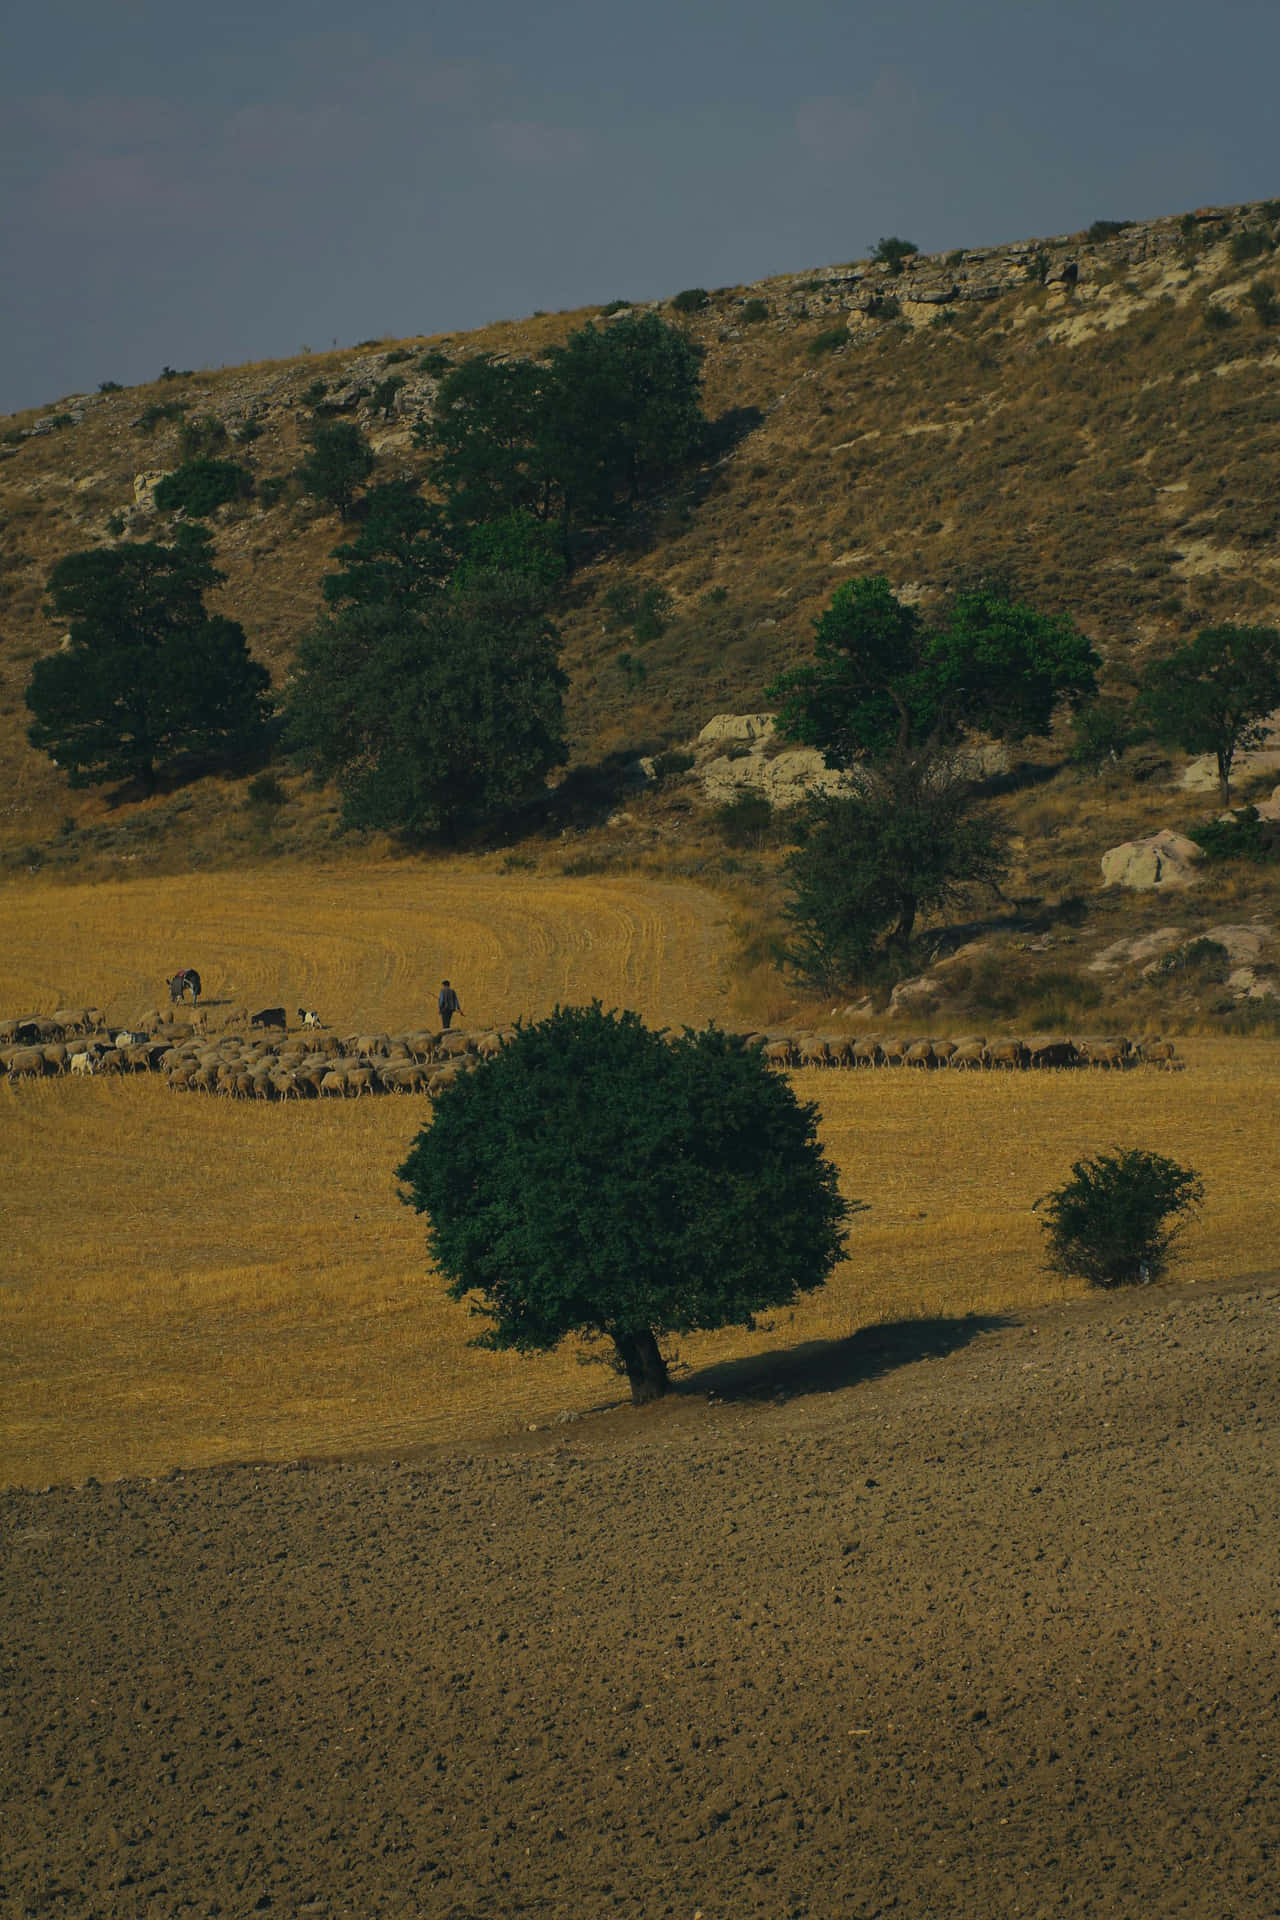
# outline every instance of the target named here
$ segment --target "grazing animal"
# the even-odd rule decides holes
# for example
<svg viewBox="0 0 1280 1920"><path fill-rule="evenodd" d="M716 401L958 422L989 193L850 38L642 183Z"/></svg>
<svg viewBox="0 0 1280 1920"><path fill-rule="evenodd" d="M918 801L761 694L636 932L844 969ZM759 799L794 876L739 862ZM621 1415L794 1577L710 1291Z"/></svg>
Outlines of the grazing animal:
<svg viewBox="0 0 1280 1920"><path fill-rule="evenodd" d="M167 982L171 1004L176 1004L182 1001L189 991L193 1007L198 1003L201 990L201 979L195 968L181 968Z"/></svg>
<svg viewBox="0 0 1280 1920"><path fill-rule="evenodd" d="M321 1027L321 1021L318 1011L314 1009L305 1009L300 1006L297 1010L299 1019L303 1027L313 1029Z"/></svg>
<svg viewBox="0 0 1280 1920"><path fill-rule="evenodd" d="M277 1028L283 1031L287 1030L286 1014L284 1007L263 1008L251 1015L249 1023L251 1028Z"/></svg>

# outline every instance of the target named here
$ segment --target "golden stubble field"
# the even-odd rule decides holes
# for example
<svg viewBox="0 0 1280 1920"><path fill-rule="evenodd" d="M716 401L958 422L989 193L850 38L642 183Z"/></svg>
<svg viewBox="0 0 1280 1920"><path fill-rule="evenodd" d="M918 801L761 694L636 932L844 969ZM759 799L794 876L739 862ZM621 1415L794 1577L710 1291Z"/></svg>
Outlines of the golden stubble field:
<svg viewBox="0 0 1280 1920"><path fill-rule="evenodd" d="M466 1344L477 1323L445 1297L425 1258L423 1223L398 1200L394 1171L429 1109L410 1099L263 1106L170 1095L161 1082L143 1079L0 1084L0 1309L5 1347L0 1478L16 1485L154 1473L172 1466L464 1445L617 1398L614 1379L566 1350L539 1358L486 1354ZM557 998L634 1005L651 1021L726 1018L730 943L716 898L691 887L589 880L524 880L461 862L444 867L227 875L80 888L33 887L5 894L0 1006L9 1011L95 998L131 1018L174 965L198 964L210 997L318 1005L336 1027L423 1019L442 971L459 982L465 1009L482 1020L547 1011ZM870 1205L850 1226L850 1257L823 1292L750 1334L737 1329L681 1342L689 1368L840 1338L871 1322L906 1316L999 1312L1063 1298L1072 1288L1041 1271L1041 1235L1031 1205L1082 1154L1115 1144L1149 1146L1190 1162L1204 1175L1208 1198L1177 1275L1199 1282L1274 1269L1280 1237L1280 1043L1188 1040L1186 1073L998 1075L798 1073L796 1090L821 1106L823 1139L847 1194Z"/></svg>

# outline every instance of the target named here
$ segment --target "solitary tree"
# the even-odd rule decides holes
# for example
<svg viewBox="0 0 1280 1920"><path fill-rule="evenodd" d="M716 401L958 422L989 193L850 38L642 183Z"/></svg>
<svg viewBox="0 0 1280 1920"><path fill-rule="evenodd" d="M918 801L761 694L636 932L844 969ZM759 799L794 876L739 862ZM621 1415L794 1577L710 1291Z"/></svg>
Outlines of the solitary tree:
<svg viewBox="0 0 1280 1920"><path fill-rule="evenodd" d="M1235 753L1259 743L1266 735L1266 720L1280 705L1280 633L1273 629L1227 623L1205 629L1166 658L1151 663L1140 683L1138 709L1161 739L1190 753L1215 755L1223 808L1230 806L1230 779Z"/></svg>
<svg viewBox="0 0 1280 1920"><path fill-rule="evenodd" d="M48 581L50 613L70 626L67 646L37 662L25 698L34 718L28 736L34 746L54 757L76 787L135 778L147 792L155 788L160 767L184 754L224 759L247 751L261 739L270 712L268 673L250 657L240 625L204 611L203 592L223 579L212 565L210 537L196 526L184 526L172 546L128 543L70 554L54 567Z"/></svg>
<svg viewBox="0 0 1280 1920"><path fill-rule="evenodd" d="M476 1344L496 1349L549 1350L568 1334L609 1339L637 1404L661 1396L669 1384L660 1342L663 1335L751 1322L756 1312L787 1305L821 1285L843 1253L843 1222L854 1208L839 1195L836 1171L822 1155L816 1133L816 1108L798 1103L789 1086L739 1041L712 1028L668 1043L631 1012L606 1013L598 1005L557 1009L439 1097L431 1126L420 1133L400 1172L406 1202L428 1216L431 1252L453 1296L493 1322Z"/></svg>
<svg viewBox="0 0 1280 1920"><path fill-rule="evenodd" d="M349 517L358 491L373 470L374 456L366 438L353 423L340 422L320 422L310 432L311 451L297 471L305 490L337 510L344 521Z"/></svg>
<svg viewBox="0 0 1280 1920"><path fill-rule="evenodd" d="M544 592L520 576L488 573L418 604L358 600L322 618L300 645L286 706L286 735L299 760L320 778L336 780L343 798L343 818L349 826L449 835L488 822L525 803L543 787L548 772L566 760L562 705L565 677L558 665L558 632L546 617Z"/></svg>
<svg viewBox="0 0 1280 1920"><path fill-rule="evenodd" d="M851 984L886 967L898 968L909 954L918 916L958 900L976 885L996 886L1006 867L1004 838L990 814L975 804L970 783L945 760L916 758L861 769L851 792L819 796L798 819L799 843L785 864L791 895L785 911L796 931L788 956L798 972L825 990Z"/></svg>

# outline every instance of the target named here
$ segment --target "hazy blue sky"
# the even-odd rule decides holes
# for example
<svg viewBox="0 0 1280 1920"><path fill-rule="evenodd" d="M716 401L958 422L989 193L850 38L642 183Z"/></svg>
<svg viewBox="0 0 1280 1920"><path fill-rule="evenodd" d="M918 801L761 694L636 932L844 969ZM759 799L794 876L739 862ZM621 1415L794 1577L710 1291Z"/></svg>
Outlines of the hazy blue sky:
<svg viewBox="0 0 1280 1920"><path fill-rule="evenodd" d="M544 0L540 6L506 0L367 0L362 8L327 0L34 0L20 11L10 0L0 32L0 412L179 366L221 365L378 336L465 328L533 311L731 283L854 257L891 232L933 249L1067 232L1098 218L1136 217L1280 193L1275 103L1280 44L1279 0L893 0Z"/></svg>

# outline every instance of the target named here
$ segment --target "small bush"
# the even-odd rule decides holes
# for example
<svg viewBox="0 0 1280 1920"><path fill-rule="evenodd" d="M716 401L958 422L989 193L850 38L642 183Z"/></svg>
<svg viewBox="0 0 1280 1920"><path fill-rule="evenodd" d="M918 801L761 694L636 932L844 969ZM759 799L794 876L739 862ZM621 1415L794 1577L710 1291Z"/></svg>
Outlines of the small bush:
<svg viewBox="0 0 1280 1920"><path fill-rule="evenodd" d="M179 458L185 463L215 456L227 445L229 435L225 424L214 415L183 420L179 430Z"/></svg>
<svg viewBox="0 0 1280 1920"><path fill-rule="evenodd" d="M1231 328L1235 323L1236 316L1230 309L1219 303L1211 302L1206 304L1203 313L1203 324L1209 332L1223 332Z"/></svg>
<svg viewBox="0 0 1280 1920"><path fill-rule="evenodd" d="M260 438L265 430L259 421L251 417L238 423L233 430L233 438L237 444L248 445Z"/></svg>
<svg viewBox="0 0 1280 1920"><path fill-rule="evenodd" d="M687 288L676 294L669 303L673 310L682 314L690 314L704 309L709 303L710 296L705 288Z"/></svg>
<svg viewBox="0 0 1280 1920"><path fill-rule="evenodd" d="M1203 1202L1203 1185L1196 1173L1161 1155L1141 1149L1127 1149L1075 1162L1070 1182L1034 1203L1044 1216L1050 1268L1103 1288L1146 1283L1160 1279L1168 1266L1171 1244L1185 1224L1182 1217Z"/></svg>
<svg viewBox="0 0 1280 1920"><path fill-rule="evenodd" d="M106 522L106 530L110 537L118 538L124 533L126 524L124 518L121 514L117 513L110 516Z"/></svg>
<svg viewBox="0 0 1280 1920"><path fill-rule="evenodd" d="M112 380L107 380L100 383L97 390L100 394L109 394L119 392L124 390L122 383Z"/></svg>
<svg viewBox="0 0 1280 1920"><path fill-rule="evenodd" d="M654 781L659 784L680 778L692 768L695 762L695 756L690 752L678 749L669 749L655 756L652 765Z"/></svg>
<svg viewBox="0 0 1280 1920"><path fill-rule="evenodd" d="M1280 321L1280 303L1273 283L1259 278L1250 285L1246 297L1260 325L1266 328L1275 327Z"/></svg>
<svg viewBox="0 0 1280 1920"><path fill-rule="evenodd" d="M441 377L453 368L454 362L448 354L439 350L430 350L419 358L416 370L434 378Z"/></svg>
<svg viewBox="0 0 1280 1920"><path fill-rule="evenodd" d="M637 642L644 644L657 640L665 633L672 609L671 596L661 586L624 582L609 590L604 599L608 627L614 631L629 630Z"/></svg>
<svg viewBox="0 0 1280 1920"><path fill-rule="evenodd" d="M255 807L266 809L275 809L283 805L288 797L277 776L269 770L257 775L249 782L246 792L248 802Z"/></svg>
<svg viewBox="0 0 1280 1920"><path fill-rule="evenodd" d="M370 403L373 410L381 414L384 419L389 418L394 409L397 396L407 384L402 376L392 375L374 385Z"/></svg>
<svg viewBox="0 0 1280 1920"><path fill-rule="evenodd" d="M384 366L390 366L405 363L413 357L413 350L402 346L389 352L384 356Z"/></svg>
<svg viewBox="0 0 1280 1920"><path fill-rule="evenodd" d="M643 684L647 677L647 668L644 661L628 652L624 651L617 656L616 663L630 689L634 691Z"/></svg>
<svg viewBox="0 0 1280 1920"><path fill-rule="evenodd" d="M741 318L744 324L753 325L766 321L769 317L769 308L766 302L760 298L751 298L744 303L741 314Z"/></svg>
<svg viewBox="0 0 1280 1920"><path fill-rule="evenodd" d="M156 508L162 512L184 511L193 518L205 517L230 501L248 497L253 491L252 474L234 462L208 459L196 459L186 463L157 484L154 491Z"/></svg>
<svg viewBox="0 0 1280 1920"><path fill-rule="evenodd" d="M849 337L847 326L842 325L834 328L825 330L809 341L806 350L810 357L818 358L847 344Z"/></svg>
<svg viewBox="0 0 1280 1920"><path fill-rule="evenodd" d="M899 275L906 259L920 252L915 243L897 236L881 237L870 255L872 263L886 265L894 276Z"/></svg>
<svg viewBox="0 0 1280 1920"><path fill-rule="evenodd" d="M189 403L175 400L170 402L150 403L137 420L136 425L139 430L149 434L161 423L173 420L182 420Z"/></svg>
<svg viewBox="0 0 1280 1920"><path fill-rule="evenodd" d="M1218 984L1225 982L1232 968L1230 953L1221 943L1206 937L1200 937L1171 949L1161 956L1150 977L1158 981L1184 980L1189 984Z"/></svg>
<svg viewBox="0 0 1280 1920"><path fill-rule="evenodd" d="M1233 264L1241 265L1258 258L1271 251L1271 241L1266 233L1257 229L1244 229L1233 235L1230 245L1230 258Z"/></svg>
<svg viewBox="0 0 1280 1920"><path fill-rule="evenodd" d="M1087 230L1086 239L1092 243L1100 243L1115 237L1132 227L1132 220L1114 220L1100 219L1094 221Z"/></svg>
<svg viewBox="0 0 1280 1920"><path fill-rule="evenodd" d="M290 477L285 475L272 475L264 478L257 483L256 493L259 504L265 510L270 510L280 503L290 486Z"/></svg>
<svg viewBox="0 0 1280 1920"><path fill-rule="evenodd" d="M603 317L610 317L615 314L629 309L634 303L629 300L619 298L610 300L604 304L600 310Z"/></svg>
<svg viewBox="0 0 1280 1920"><path fill-rule="evenodd" d="M329 391L328 383L322 379L315 379L304 391L301 398L303 404L313 409L320 405Z"/></svg>
<svg viewBox="0 0 1280 1920"><path fill-rule="evenodd" d="M767 796L758 789L745 789L716 809L713 817L716 825L727 844L736 849L759 848L767 835L773 821L773 808Z"/></svg>
<svg viewBox="0 0 1280 1920"><path fill-rule="evenodd" d="M169 381L192 377L193 370L189 369L184 370L176 369L166 364L158 377L161 381Z"/></svg>
<svg viewBox="0 0 1280 1920"><path fill-rule="evenodd" d="M1188 828L1188 835L1200 846L1211 863L1242 861L1258 865L1280 862L1280 827L1274 822L1263 820L1253 805L1232 811L1231 819L1213 819Z"/></svg>

